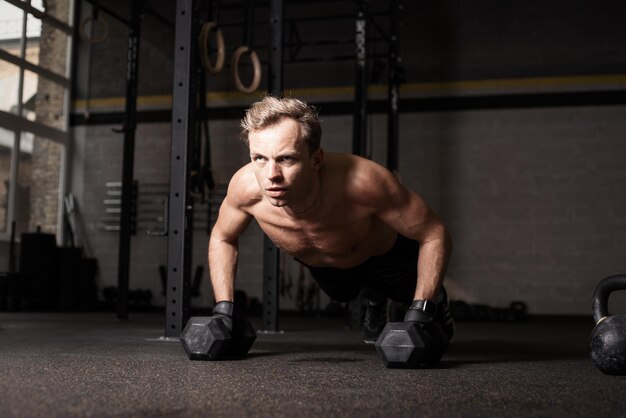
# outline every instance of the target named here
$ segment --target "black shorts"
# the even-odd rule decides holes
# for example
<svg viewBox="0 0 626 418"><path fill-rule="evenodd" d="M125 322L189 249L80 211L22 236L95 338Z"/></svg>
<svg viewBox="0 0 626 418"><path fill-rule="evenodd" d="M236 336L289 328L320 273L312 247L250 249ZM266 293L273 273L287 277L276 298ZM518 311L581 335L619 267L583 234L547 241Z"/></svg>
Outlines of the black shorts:
<svg viewBox="0 0 626 418"><path fill-rule="evenodd" d="M419 248L419 243L399 234L394 247L386 254L372 257L365 262L353 268L344 269L329 267L308 267L313 277L328 296L339 302L346 302L355 298L363 288L388 297L396 301L409 303L413 300L417 279L417 263Z"/></svg>

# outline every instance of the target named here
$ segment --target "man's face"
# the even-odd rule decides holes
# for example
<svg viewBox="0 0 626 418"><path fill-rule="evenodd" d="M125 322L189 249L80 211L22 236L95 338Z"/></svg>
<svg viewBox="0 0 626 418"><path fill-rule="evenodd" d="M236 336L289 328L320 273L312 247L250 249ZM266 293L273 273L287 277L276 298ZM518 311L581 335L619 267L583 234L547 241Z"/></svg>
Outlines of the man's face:
<svg viewBox="0 0 626 418"><path fill-rule="evenodd" d="M294 209L302 205L306 205L321 164L322 152L320 148L311 155L308 146L300 136L300 129L298 123L290 118L283 118L279 122L258 131L250 132L248 137L252 166L257 180L263 194L271 204L277 207L289 206Z"/></svg>

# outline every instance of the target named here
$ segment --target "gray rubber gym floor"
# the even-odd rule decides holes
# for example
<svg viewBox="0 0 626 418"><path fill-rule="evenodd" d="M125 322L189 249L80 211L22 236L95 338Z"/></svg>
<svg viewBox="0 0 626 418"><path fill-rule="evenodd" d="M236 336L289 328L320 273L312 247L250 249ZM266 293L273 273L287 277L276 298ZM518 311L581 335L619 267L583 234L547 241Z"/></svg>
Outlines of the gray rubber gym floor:
<svg viewBox="0 0 626 418"><path fill-rule="evenodd" d="M626 377L605 376L595 369L587 353L588 336L593 326L591 319L565 319L533 318L523 323L458 323L455 339L440 368L413 370L391 370L384 367L373 346L363 344L359 332L344 329L343 321L320 318L281 318L282 334L260 334L247 360L193 363L187 359L179 343L158 341L163 332L162 315L134 314L128 322L117 322L111 313L85 314L52 314L0 313L0 417L92 417L260 416L264 417L353 416L468 416L623 417L626 409Z"/></svg>

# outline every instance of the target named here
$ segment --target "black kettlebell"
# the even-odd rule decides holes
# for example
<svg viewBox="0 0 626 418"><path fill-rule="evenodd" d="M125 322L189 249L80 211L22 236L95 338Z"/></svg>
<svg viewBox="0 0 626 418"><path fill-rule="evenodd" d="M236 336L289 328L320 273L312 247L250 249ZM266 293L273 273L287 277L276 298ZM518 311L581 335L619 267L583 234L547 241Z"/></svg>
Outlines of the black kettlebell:
<svg viewBox="0 0 626 418"><path fill-rule="evenodd" d="M590 353L592 358L596 365L603 373L613 375L626 375L626 315L609 315L608 310L608 300L609 296L612 292L617 290L626 289L626 274L608 277L602 280L597 286L593 296L593 315L596 325L591 334L590 341Z"/></svg>

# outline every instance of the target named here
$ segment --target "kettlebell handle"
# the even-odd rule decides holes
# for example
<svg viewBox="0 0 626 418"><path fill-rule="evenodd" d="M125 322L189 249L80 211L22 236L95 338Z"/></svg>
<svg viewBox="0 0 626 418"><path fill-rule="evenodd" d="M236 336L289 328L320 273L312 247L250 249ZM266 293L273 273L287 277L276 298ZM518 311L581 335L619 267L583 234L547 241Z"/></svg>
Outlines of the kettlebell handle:
<svg viewBox="0 0 626 418"><path fill-rule="evenodd" d="M592 308L594 320L596 324L603 318L609 316L608 307L608 300L609 296L612 292L617 290L626 289L626 274L621 274L608 277L602 280L597 286L593 295L593 301Z"/></svg>

